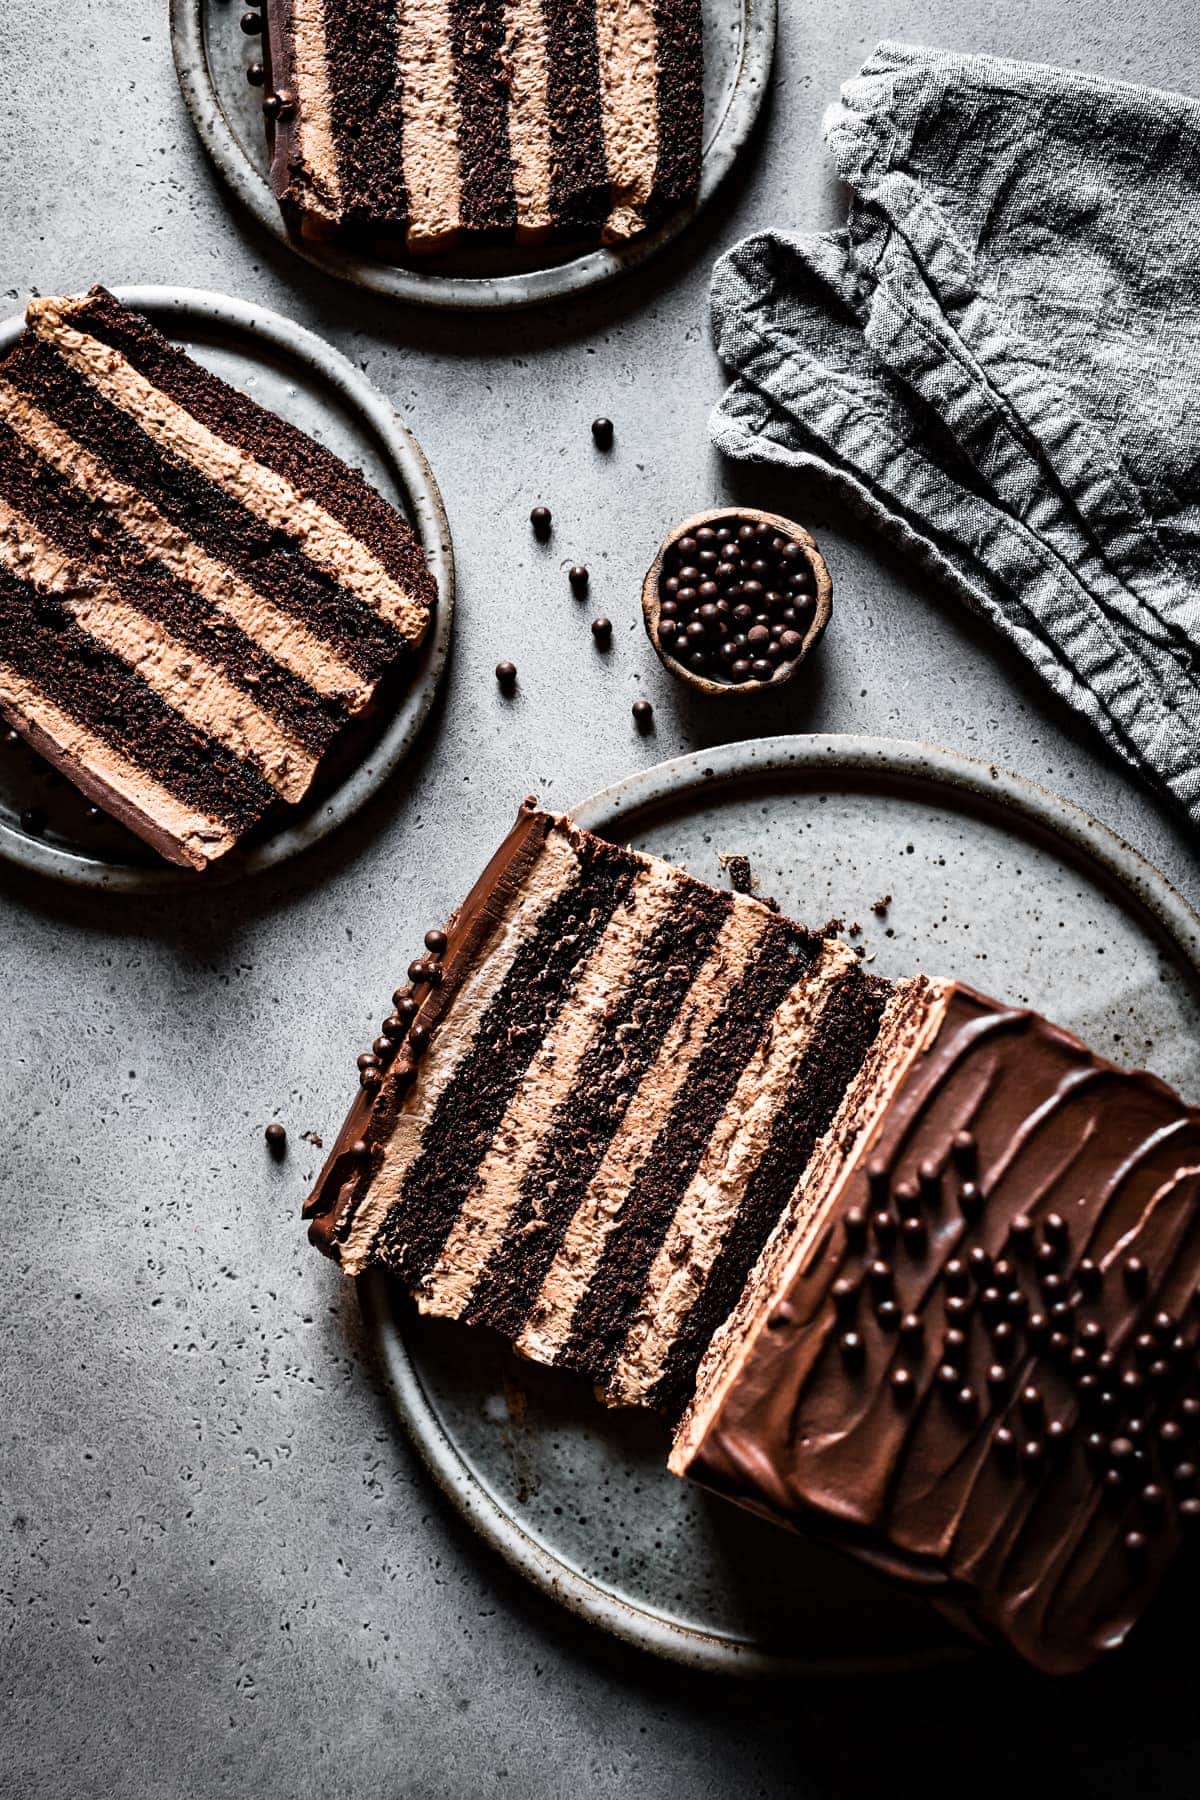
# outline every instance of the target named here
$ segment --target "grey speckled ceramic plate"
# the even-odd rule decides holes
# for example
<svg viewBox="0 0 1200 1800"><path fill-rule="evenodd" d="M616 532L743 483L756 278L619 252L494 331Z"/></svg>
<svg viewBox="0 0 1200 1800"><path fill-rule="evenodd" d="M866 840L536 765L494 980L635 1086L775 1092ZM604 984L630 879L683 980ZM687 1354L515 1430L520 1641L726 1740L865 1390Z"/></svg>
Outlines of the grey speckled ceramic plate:
<svg viewBox="0 0 1200 1800"><path fill-rule="evenodd" d="M411 304L474 310L505 310L563 297L607 282L643 263L679 235L699 208L686 209L623 248L523 250L500 246L449 253L434 260L408 264L389 263L331 245L307 242L288 232L268 182L260 90L249 87L244 69L260 55L258 38L249 39L239 30L240 7L225 0L171 0L172 39L179 84L205 149L232 193L262 227L311 263L340 278ZM776 0L702 0L705 36L705 134L699 206L711 199L749 139L770 78L776 30Z"/></svg>
<svg viewBox="0 0 1200 1800"><path fill-rule="evenodd" d="M1200 1097L1200 919L1154 868L1079 809L1015 776L944 750L885 740L813 737L773 739L704 751L634 776L585 802L574 815L582 825L722 883L720 852L747 853L763 893L776 895L786 912L815 925L837 916L863 927L857 941L874 971L893 977L919 969L962 978L1005 998L1041 1008L1122 1064L1144 1065ZM480 1535L543 1590L622 1639L691 1665L745 1672L863 1670L956 1653L948 1637L923 1607L847 1562L672 1479L665 1471L666 1432L651 1418L604 1412L578 1384L504 1354L490 1338L418 1316L379 1278L363 1281L364 1300L399 1412L439 1483ZM872 913L872 901L891 894L885 920Z"/></svg>
<svg viewBox="0 0 1200 1800"><path fill-rule="evenodd" d="M152 892L225 880L275 866L313 844L363 805L406 756L433 702L449 651L454 599L454 563L449 528L439 490L419 444L385 399L351 363L315 335L266 309L200 290L122 286L113 291L212 371L328 447L357 469L408 519L420 540L439 589L438 615L405 685L391 698L385 689L374 718L354 724L337 743L306 802L283 812L203 875L166 864L135 836L107 818L90 820L79 792L23 746L0 745L0 857L77 886L117 892ZM21 315L0 325L0 356L16 341L25 323ZM46 829L34 836L21 827L21 815L31 808L45 816Z"/></svg>

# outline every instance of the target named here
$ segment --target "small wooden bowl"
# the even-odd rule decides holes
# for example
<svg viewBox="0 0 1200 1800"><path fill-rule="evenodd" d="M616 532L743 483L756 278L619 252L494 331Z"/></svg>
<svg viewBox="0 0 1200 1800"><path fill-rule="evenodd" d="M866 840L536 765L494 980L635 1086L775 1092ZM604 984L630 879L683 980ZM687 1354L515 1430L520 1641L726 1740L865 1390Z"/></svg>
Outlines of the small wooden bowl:
<svg viewBox="0 0 1200 1800"><path fill-rule="evenodd" d="M793 521L772 513L731 504L691 516L672 529L659 548L643 583L642 600L645 628L659 658L670 673L694 689L713 697L743 696L780 688L793 679L824 631L832 613L832 584L828 568L809 532ZM814 614L803 639L801 649L792 661L779 663L770 680L727 681L715 679L686 667L659 639L662 570L666 555L679 540L696 532L702 526L724 523L766 523L777 533L796 543L805 554L815 582Z"/></svg>

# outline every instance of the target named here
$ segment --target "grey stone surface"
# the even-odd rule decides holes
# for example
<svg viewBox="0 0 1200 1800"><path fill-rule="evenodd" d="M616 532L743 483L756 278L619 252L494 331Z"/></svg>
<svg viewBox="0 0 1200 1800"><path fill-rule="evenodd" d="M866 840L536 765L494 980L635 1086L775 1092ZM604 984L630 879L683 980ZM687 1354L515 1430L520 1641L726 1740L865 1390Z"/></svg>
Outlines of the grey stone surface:
<svg viewBox="0 0 1200 1800"><path fill-rule="evenodd" d="M1198 897L1200 871L1185 834L976 626L819 503L720 468L703 430L721 382L703 320L707 270L716 252L754 224L824 222L839 212L817 137L821 108L880 35L1035 57L1200 91L1200 28L1173 0L1145 0L1134 13L1097 0L784 0L776 94L760 149L726 199L666 262L606 296L517 320L436 320L388 308L324 280L241 227L200 156L174 84L162 0L4 0L0 153L6 306L101 279L209 285L289 311L355 356L412 422L439 473L462 571L458 640L444 697L405 776L325 852L285 877L204 901L103 905L3 877L0 890L5 996L0 1096L6 1248L0 1296L0 1792L23 1796L567 1795L858 1795L935 1786L1193 1795L1198 1781L1194 1659L1136 1656L1081 1683L1049 1688L985 1666L909 1681L763 1689L704 1681L615 1650L510 1579L450 1518L391 1424L362 1343L354 1297L307 1247L294 1214L318 1155L300 1136L336 1128L352 1062L423 925L446 914L525 791L564 805L632 768L734 732L822 729L921 737L995 757L1086 803ZM699 505L742 494L810 519L834 569L837 612L811 679L769 713L719 718L668 687L637 622L638 578L664 524ZM613 654L600 660L565 586L565 566L580 557L592 566L594 604L617 624ZM268 1164L261 1128L278 1114L292 1133L287 1162ZM533 545L525 517L537 499L555 509L551 549ZM587 429L597 411L616 419L617 450L602 462ZM505 704L490 674L501 655L521 668L518 698ZM637 737L628 707L642 693L656 701L657 734Z"/></svg>

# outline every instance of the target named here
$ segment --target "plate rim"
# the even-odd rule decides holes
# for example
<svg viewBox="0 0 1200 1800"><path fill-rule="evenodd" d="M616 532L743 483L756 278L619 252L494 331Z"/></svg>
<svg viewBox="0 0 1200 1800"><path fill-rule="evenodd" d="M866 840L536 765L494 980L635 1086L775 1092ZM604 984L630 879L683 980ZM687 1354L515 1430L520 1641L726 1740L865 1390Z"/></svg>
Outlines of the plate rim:
<svg viewBox="0 0 1200 1800"><path fill-rule="evenodd" d="M451 644L456 582L454 554L448 518L436 478L415 435L382 392L339 351L314 332L268 307L210 290L169 285L120 285L109 289L119 301L159 322L192 320L197 328L223 326L252 347L258 340L313 371L365 425L402 492L411 523L439 593L433 627L418 651L413 675L369 758L357 763L319 811L304 821L288 824L244 854L235 849L205 871L151 865L113 864L28 836L0 819L0 860L77 888L108 893L144 894L205 889L263 873L296 857L339 827L381 789L409 753L429 714L445 671ZM0 356L7 352L26 328L23 310L0 322Z"/></svg>
<svg viewBox="0 0 1200 1800"><path fill-rule="evenodd" d="M295 254L327 274L381 296L425 308L475 312L497 312L528 308L608 284L642 265L681 234L718 191L751 138L770 82L777 30L777 0L741 0L745 21L737 70L723 118L702 161L699 192L694 203L674 213L657 228L622 247L593 249L567 262L542 269L492 277L443 276L358 255L335 244L308 242L289 232L267 179L259 174L234 137L218 95L205 52L203 10L207 0L170 0L170 34L178 84L203 148L227 188L258 225Z"/></svg>
<svg viewBox="0 0 1200 1800"><path fill-rule="evenodd" d="M615 823L679 800L692 791L790 774L818 779L824 770L953 790L1019 817L1034 834L1047 835L1080 862L1093 865L1168 940L1200 981L1200 914L1149 860L1082 807L999 764L920 742L845 734L752 739L695 751L619 779L569 810L574 823L601 835ZM709 1672L750 1676L850 1677L940 1666L977 1652L953 1643L912 1656L850 1657L831 1662L764 1649L752 1639L685 1625L608 1590L571 1565L524 1527L469 1466L444 1426L408 1347L390 1279L378 1268L360 1276L357 1286L369 1340L374 1347L393 1406L424 1464L460 1516L508 1565L548 1596L610 1635L666 1660Z"/></svg>

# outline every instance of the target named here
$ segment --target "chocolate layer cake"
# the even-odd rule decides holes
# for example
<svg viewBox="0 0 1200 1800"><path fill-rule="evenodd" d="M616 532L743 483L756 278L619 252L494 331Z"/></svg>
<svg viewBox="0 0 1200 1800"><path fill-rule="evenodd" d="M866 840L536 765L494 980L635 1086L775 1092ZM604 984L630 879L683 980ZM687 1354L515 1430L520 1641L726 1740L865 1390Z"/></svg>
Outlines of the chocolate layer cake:
<svg viewBox="0 0 1200 1800"><path fill-rule="evenodd" d="M363 1060L363 1091L333 1149L310 1206L313 1237L352 1274L379 1263L397 1273L425 1311L498 1328L532 1359L585 1372L611 1402L680 1408L702 1353L725 1317L876 1036L890 988L866 975L850 952L776 916L761 901L708 887L664 863L615 846L529 807L450 927L444 954L428 971L417 965L419 1010L399 1044L414 997L402 991L383 1038Z"/></svg>
<svg viewBox="0 0 1200 1800"><path fill-rule="evenodd" d="M670 1466L778 1520L824 1536L917 1587L977 1634L1007 1643L1047 1671L1075 1670L1124 1638L1164 1574L1185 1530L1200 1520L1197 1284L1200 1270L1200 1116L1151 1075L1123 1073L1035 1014L1002 1006L954 983L933 983L901 997L890 1042L866 1064L844 1113L844 1135L827 1141L700 1370L696 1394L678 1432Z"/></svg>
<svg viewBox="0 0 1200 1800"><path fill-rule="evenodd" d="M443 249L462 237L526 240L586 237L622 242L695 197L699 185L703 100L700 0L426 0L403 6L387 0L267 0L265 12L266 116L274 190L292 228L309 237L349 236L410 254Z"/></svg>
<svg viewBox="0 0 1200 1800"><path fill-rule="evenodd" d="M209 373L100 287L79 299L35 299L27 309L28 330L0 365L0 713L89 796L173 861L200 868L226 852L278 801L300 801L341 724L370 704L380 678L423 639L437 595L419 546L406 524L358 474L300 432Z"/></svg>

